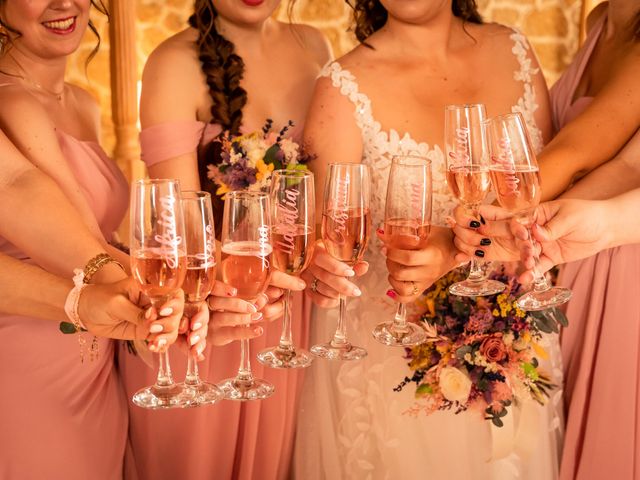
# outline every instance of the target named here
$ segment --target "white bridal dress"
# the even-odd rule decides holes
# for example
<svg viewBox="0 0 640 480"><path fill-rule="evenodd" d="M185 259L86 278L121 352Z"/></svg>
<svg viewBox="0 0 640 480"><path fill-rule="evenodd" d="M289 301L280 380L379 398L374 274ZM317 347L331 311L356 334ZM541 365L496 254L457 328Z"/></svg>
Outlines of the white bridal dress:
<svg viewBox="0 0 640 480"><path fill-rule="evenodd" d="M363 293L361 298L348 300L348 337L353 344L367 348L368 356L362 361L329 361L318 358L306 374L298 420L294 462L294 475L297 480L397 480L464 480L513 479L552 480L556 478L562 438L561 389L556 389L545 407L529 401L510 410L505 427L497 429L477 411L468 411L457 415L448 411L440 411L428 416L421 413L417 417L405 414L414 403L414 385L408 385L400 394L393 390L406 375L412 376L401 349L384 346L373 339L371 331L377 322L394 316L394 306L384 294L388 288L387 271L378 240L373 238L365 258L370 264L369 273L357 281ZM396 130L382 131L380 123L373 118L370 99L360 91L355 77L335 62L326 66L320 75L330 78L334 86L353 103L355 119L361 131L364 147L363 162L371 166L373 183L371 209L374 228L383 222L387 180L392 156L400 154L416 154L431 158L433 174L433 225L442 225L456 204L445 183L445 163L441 147L414 141L408 134L401 136ZM522 112L537 150L542 147L541 134L535 123L536 98L531 83L532 70L528 56L529 45L521 34L513 32L513 52L521 66L514 74L514 81L522 83L523 95L511 110ZM337 321L338 310L313 309L311 325L311 344L325 342L331 338ZM545 347L551 359L542 365L557 386L563 384L557 336L545 337Z"/></svg>

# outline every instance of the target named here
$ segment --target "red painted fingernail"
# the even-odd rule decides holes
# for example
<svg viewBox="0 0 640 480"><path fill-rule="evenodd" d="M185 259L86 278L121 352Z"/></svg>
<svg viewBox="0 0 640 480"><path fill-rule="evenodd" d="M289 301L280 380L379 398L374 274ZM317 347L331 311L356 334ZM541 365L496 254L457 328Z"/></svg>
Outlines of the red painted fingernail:
<svg viewBox="0 0 640 480"><path fill-rule="evenodd" d="M383 235L384 233L384 229L380 228L377 228L376 232L379 234Z"/></svg>
<svg viewBox="0 0 640 480"><path fill-rule="evenodd" d="M395 299L397 298L397 294L394 290L390 289L386 292L386 294L387 296L393 299Z"/></svg>

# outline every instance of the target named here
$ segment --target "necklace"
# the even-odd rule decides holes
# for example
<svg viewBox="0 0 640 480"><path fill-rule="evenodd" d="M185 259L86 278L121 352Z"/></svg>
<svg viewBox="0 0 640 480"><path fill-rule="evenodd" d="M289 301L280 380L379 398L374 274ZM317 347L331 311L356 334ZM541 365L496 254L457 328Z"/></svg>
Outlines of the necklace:
<svg viewBox="0 0 640 480"><path fill-rule="evenodd" d="M26 71L18 61L9 53L9 55L13 61L22 73L23 74L16 75L17 77L26 82L35 88L55 98L58 102L62 102L65 86L63 85L62 89L58 92L50 90L43 86L41 84L30 78Z"/></svg>

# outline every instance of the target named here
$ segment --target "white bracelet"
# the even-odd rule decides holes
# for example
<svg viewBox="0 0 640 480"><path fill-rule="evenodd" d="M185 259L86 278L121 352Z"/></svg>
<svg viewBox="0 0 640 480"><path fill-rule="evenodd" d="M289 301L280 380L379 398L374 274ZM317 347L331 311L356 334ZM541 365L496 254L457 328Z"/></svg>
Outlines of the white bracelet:
<svg viewBox="0 0 640 480"><path fill-rule="evenodd" d="M74 269L74 278L73 276L74 286L67 296L64 307L65 312L68 317L76 328L76 331L87 330L79 315L78 310L80 296L84 288L88 286L88 285L84 283L84 271L79 269Z"/></svg>

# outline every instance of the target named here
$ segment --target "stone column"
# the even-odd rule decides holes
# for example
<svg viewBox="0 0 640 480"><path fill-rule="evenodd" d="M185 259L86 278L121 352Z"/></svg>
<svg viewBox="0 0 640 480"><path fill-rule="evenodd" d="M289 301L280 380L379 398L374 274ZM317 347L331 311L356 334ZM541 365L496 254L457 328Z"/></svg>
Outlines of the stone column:
<svg viewBox="0 0 640 480"><path fill-rule="evenodd" d="M130 182L144 176L145 172L144 166L140 160L140 152L137 123L138 114L137 77L136 33L135 25L136 15L136 2L129 0L109 0L110 14L109 32L110 36L110 60L112 103L112 114L116 139L116 144L114 150L114 158Z"/></svg>

